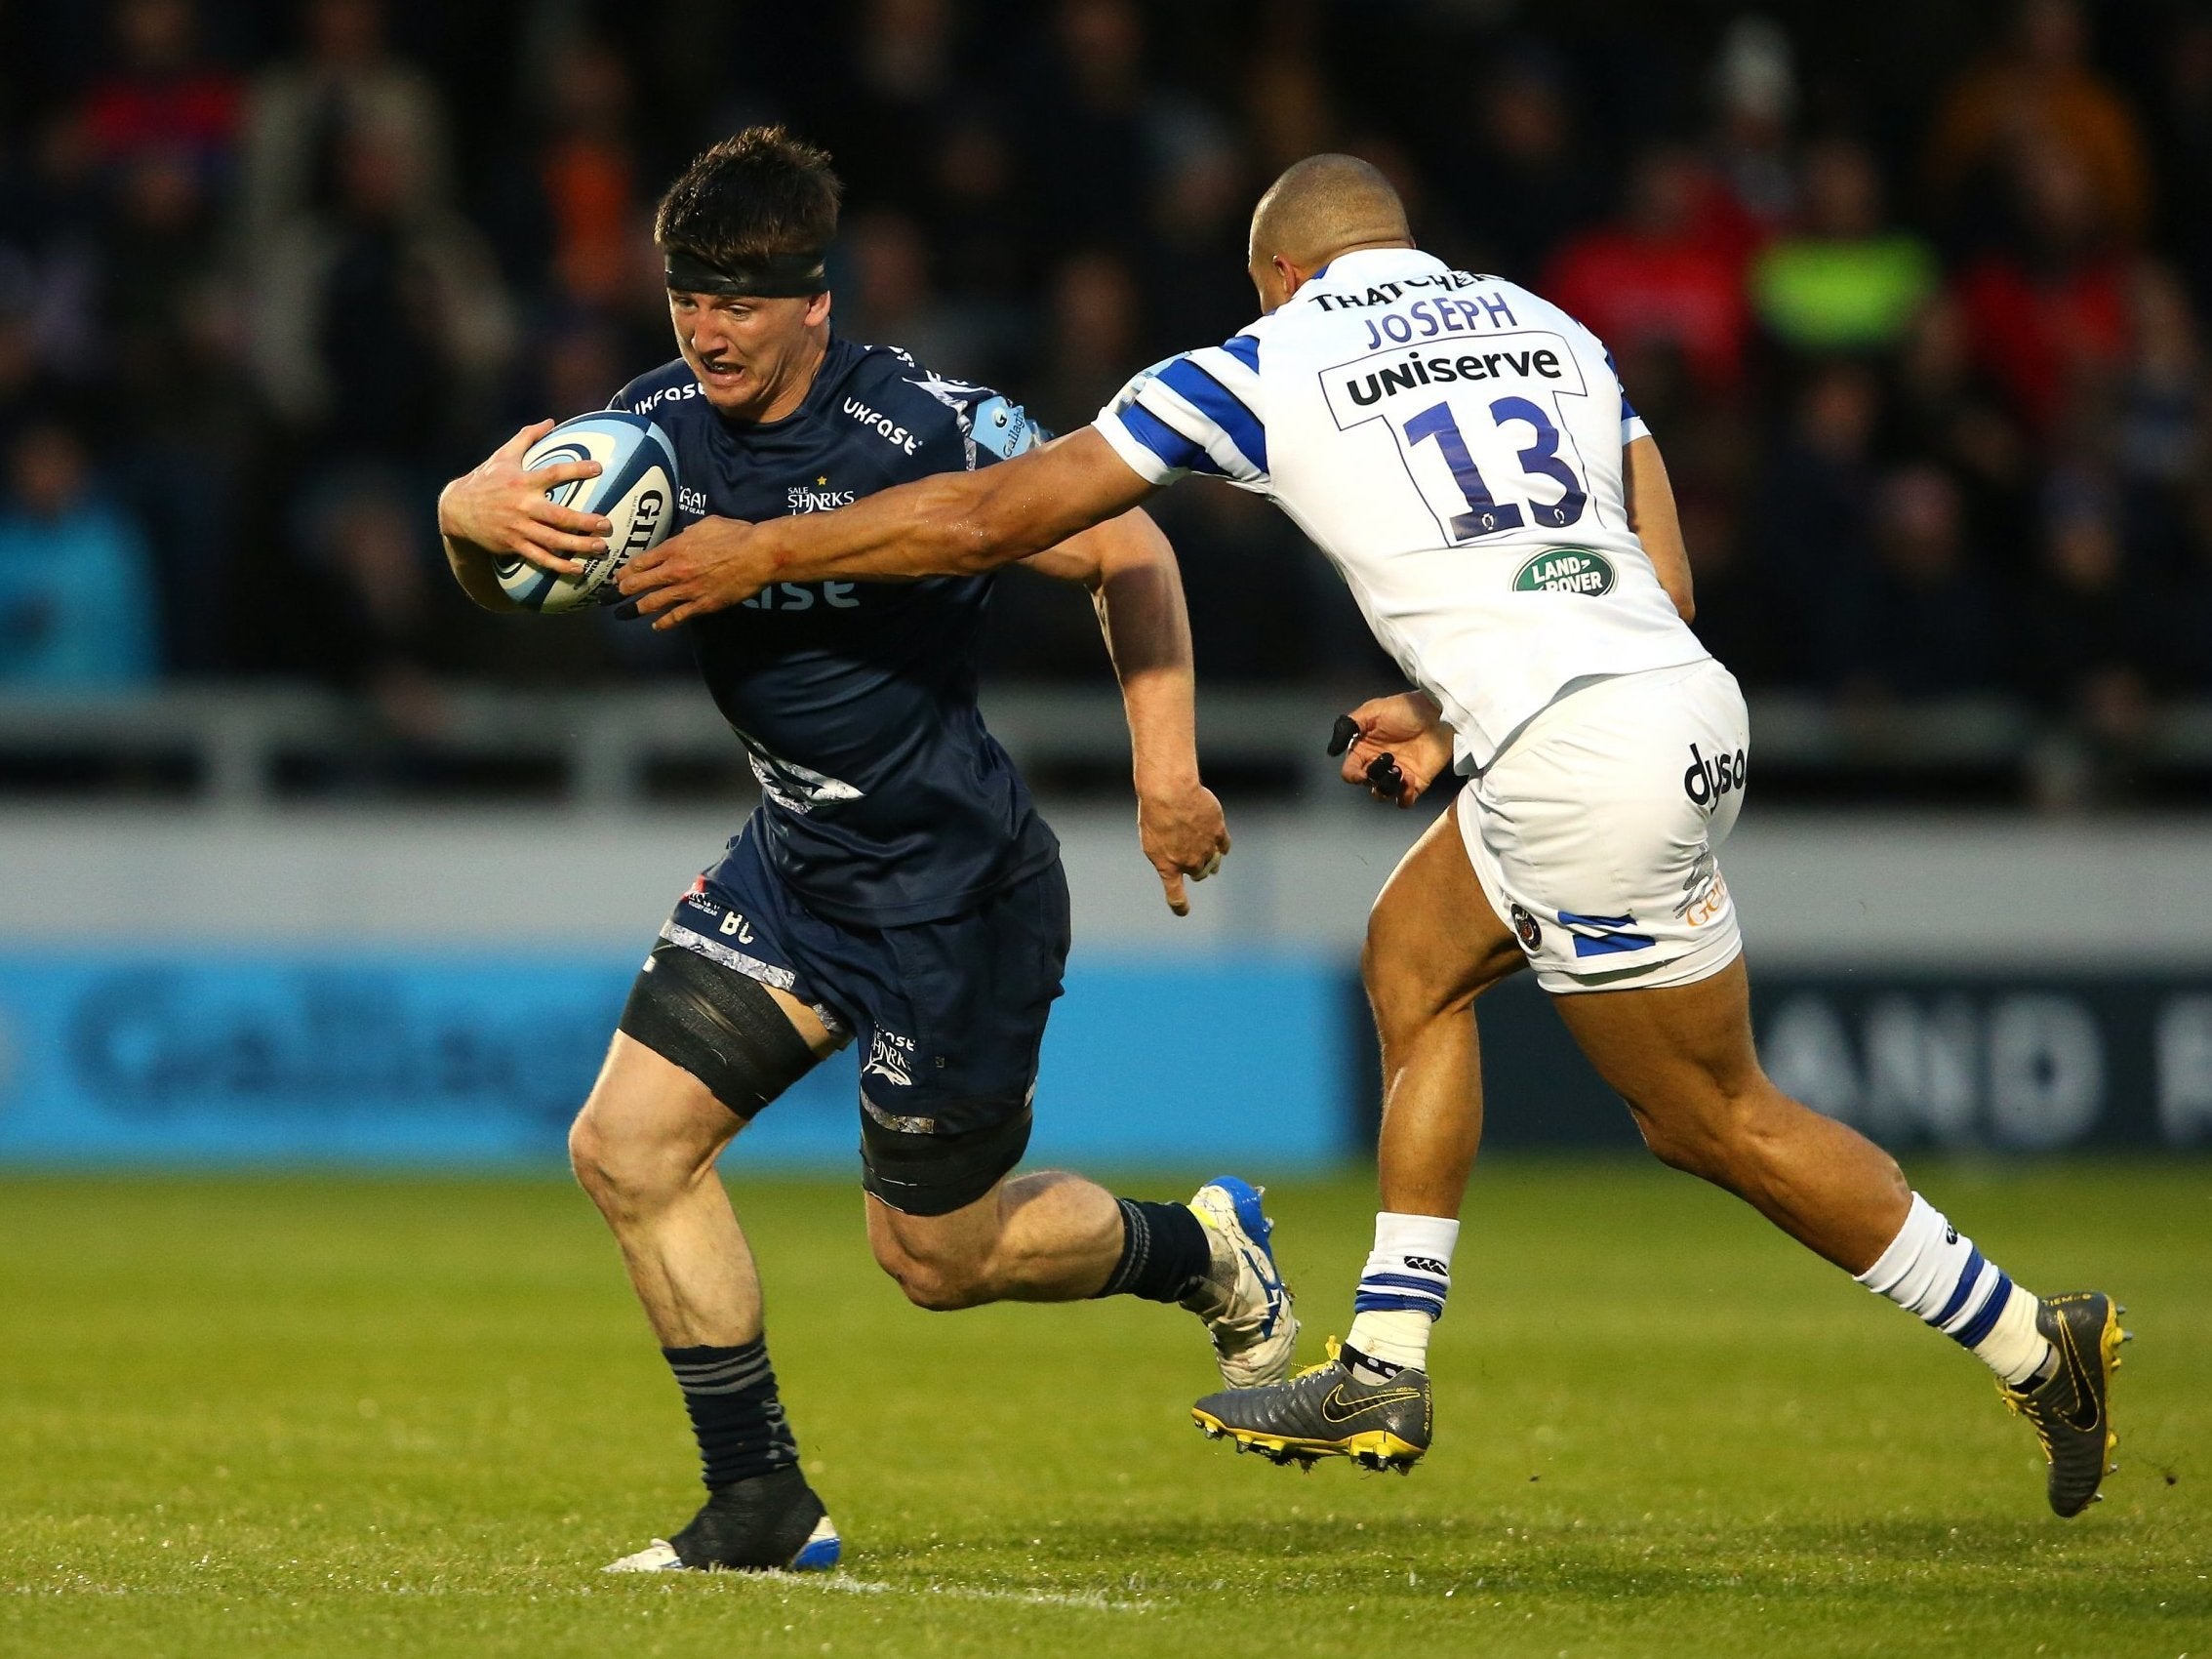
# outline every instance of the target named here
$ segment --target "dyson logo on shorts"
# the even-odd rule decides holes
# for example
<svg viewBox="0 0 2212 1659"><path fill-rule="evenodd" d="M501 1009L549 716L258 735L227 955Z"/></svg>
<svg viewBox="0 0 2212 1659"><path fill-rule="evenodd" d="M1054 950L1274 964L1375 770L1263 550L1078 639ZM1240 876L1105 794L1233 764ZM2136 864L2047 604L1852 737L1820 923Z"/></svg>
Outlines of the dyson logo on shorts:
<svg viewBox="0 0 2212 1659"><path fill-rule="evenodd" d="M1731 791L1740 791L1746 787L1747 753L1741 748L1731 756L1725 753L1707 760L1695 743L1688 746L1692 759L1683 776L1685 792L1692 803L1701 808L1710 808Z"/></svg>

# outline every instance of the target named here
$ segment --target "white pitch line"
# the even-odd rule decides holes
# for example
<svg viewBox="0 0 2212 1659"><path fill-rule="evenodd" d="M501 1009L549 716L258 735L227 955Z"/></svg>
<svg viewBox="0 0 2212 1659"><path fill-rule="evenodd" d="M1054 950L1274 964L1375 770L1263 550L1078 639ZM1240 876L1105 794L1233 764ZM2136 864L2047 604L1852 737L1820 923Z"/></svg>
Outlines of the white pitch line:
<svg viewBox="0 0 2212 1659"><path fill-rule="evenodd" d="M1066 1607L1095 1611L1139 1612L1149 1610L1154 1604L1150 1600L1115 1600L1101 1593L1060 1593L1037 1590L1017 1591L935 1584L912 1586L860 1579L841 1574L795 1573L770 1570L757 1575L782 1584L850 1594L871 1595L896 1594L1028 1605Z"/></svg>

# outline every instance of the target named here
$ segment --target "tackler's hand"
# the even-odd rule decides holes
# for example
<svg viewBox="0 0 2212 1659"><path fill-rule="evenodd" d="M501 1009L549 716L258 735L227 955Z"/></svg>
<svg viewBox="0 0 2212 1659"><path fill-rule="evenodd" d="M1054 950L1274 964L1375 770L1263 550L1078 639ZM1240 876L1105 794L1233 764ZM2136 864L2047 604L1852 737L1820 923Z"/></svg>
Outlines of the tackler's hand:
<svg viewBox="0 0 2212 1659"><path fill-rule="evenodd" d="M1341 774L1346 782L1366 789L1375 798L1409 808L1452 763L1452 739L1436 705L1423 693L1411 693L1369 701L1337 720L1327 751L1343 757Z"/></svg>
<svg viewBox="0 0 2212 1659"><path fill-rule="evenodd" d="M772 566L761 541L761 526L735 519L707 517L632 559L617 577L617 587L628 603L625 610L652 618L656 629L671 628L695 616L729 608L752 597L770 583Z"/></svg>
<svg viewBox="0 0 2212 1659"><path fill-rule="evenodd" d="M1185 881L1202 881L1217 871L1231 845L1222 806L1212 791L1194 779L1181 785L1139 789L1140 844L1162 882L1166 903L1178 917L1190 911Z"/></svg>

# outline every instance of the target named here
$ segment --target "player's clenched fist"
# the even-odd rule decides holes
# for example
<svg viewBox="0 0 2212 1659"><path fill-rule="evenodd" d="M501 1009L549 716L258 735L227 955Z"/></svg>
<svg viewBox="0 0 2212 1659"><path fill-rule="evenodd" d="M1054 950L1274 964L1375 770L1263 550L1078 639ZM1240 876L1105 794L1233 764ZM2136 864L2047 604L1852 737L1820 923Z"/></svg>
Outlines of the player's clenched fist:
<svg viewBox="0 0 2212 1659"><path fill-rule="evenodd" d="M571 576L583 572L583 559L604 554L612 526L608 518L560 506L545 493L564 483L597 476L602 468L597 461L567 461L526 471L522 462L530 447L556 425L548 419L523 428L477 467L449 484L439 497L439 526L443 536L499 557L517 556L540 568Z"/></svg>
<svg viewBox="0 0 2212 1659"><path fill-rule="evenodd" d="M1342 778L1402 807L1410 807L1453 762L1452 733L1442 722L1439 707L1425 693L1414 692L1369 701L1345 716L1355 730L1343 754ZM1385 756L1393 762L1401 785L1394 796L1379 786L1371 769Z"/></svg>
<svg viewBox="0 0 2212 1659"><path fill-rule="evenodd" d="M1189 912L1185 879L1203 880L1215 872L1229 850L1230 840L1221 803L1211 790L1193 780L1178 788L1139 788L1140 837L1144 852L1159 875L1169 907L1179 917Z"/></svg>

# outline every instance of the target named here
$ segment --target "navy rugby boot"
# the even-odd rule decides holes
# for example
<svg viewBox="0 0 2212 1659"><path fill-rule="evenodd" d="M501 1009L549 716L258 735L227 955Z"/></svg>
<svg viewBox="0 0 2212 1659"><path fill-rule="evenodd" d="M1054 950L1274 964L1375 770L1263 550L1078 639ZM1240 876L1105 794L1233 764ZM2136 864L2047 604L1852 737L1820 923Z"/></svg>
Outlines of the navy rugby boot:
<svg viewBox="0 0 2212 1659"><path fill-rule="evenodd" d="M607 1565L606 1572L752 1570L826 1570L838 1563L842 1542L822 1502L798 1469L788 1467L714 1489L693 1520L670 1540L654 1540L647 1549Z"/></svg>

